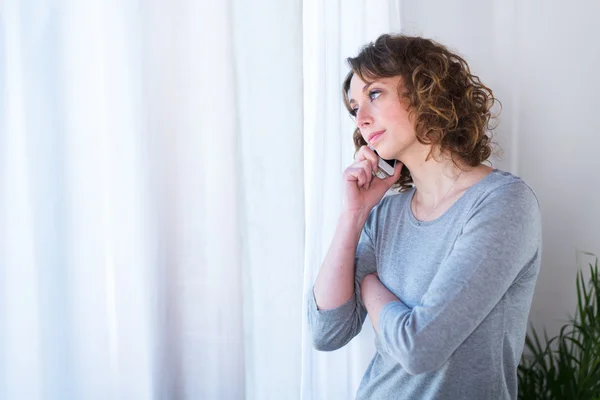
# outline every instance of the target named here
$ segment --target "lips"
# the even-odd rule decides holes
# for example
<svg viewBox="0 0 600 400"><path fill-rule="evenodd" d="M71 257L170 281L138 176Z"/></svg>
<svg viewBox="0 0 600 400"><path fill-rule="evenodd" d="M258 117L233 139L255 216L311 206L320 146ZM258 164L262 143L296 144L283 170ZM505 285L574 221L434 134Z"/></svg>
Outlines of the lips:
<svg viewBox="0 0 600 400"><path fill-rule="evenodd" d="M368 137L368 142L371 143L377 140L382 136L385 131L386 130L379 130L381 131L376 131L371 133Z"/></svg>

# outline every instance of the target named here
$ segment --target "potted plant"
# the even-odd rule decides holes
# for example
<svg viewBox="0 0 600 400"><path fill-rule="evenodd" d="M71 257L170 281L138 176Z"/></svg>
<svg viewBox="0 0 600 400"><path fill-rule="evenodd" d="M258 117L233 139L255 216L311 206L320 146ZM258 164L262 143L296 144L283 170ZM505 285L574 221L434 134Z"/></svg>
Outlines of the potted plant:
<svg viewBox="0 0 600 400"><path fill-rule="evenodd" d="M600 285L598 277L598 257L591 253L583 253L595 257L595 265L589 264L591 277L587 286L584 281L582 271L577 271L576 282L578 303L575 317L561 328L559 335L549 339L544 328L544 343L541 343L535 328L531 326L532 334L527 334L525 345L531 354L523 354L518 370L519 400L539 399L600 400Z"/></svg>

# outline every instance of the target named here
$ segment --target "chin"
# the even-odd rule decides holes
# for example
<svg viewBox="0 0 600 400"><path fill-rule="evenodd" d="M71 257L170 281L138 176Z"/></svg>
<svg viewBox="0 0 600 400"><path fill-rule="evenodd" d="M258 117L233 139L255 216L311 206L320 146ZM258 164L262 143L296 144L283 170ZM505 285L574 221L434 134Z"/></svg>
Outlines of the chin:
<svg viewBox="0 0 600 400"><path fill-rule="evenodd" d="M391 151L384 146L379 147L375 146L375 148L380 157L387 160L396 159L396 157L393 151Z"/></svg>

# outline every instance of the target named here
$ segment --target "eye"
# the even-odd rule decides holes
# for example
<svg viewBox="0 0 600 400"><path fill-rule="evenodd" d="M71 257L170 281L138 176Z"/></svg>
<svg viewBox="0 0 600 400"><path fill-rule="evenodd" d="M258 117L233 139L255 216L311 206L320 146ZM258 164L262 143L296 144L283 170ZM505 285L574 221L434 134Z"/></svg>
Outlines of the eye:
<svg viewBox="0 0 600 400"><path fill-rule="evenodd" d="M381 90L376 89L369 91L369 97L371 101L373 101L378 98L381 93L382 93ZM356 108L352 108L351 112L349 113L354 117L356 117L358 110L357 106Z"/></svg>
<svg viewBox="0 0 600 400"><path fill-rule="evenodd" d="M381 91L379 90L373 90L369 92L369 96L371 100L372 101L376 99L381 93Z"/></svg>

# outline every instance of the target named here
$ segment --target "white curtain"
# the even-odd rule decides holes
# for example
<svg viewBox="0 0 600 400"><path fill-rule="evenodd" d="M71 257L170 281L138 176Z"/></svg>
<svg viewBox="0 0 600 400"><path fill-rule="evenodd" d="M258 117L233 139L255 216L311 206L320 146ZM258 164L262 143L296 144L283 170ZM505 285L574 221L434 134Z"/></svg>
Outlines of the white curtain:
<svg viewBox="0 0 600 400"><path fill-rule="evenodd" d="M302 2L228 1L224 2L89 0L23 1L6 0L0 4L0 399L280 399L300 393L302 275L304 246L302 111Z"/></svg>

